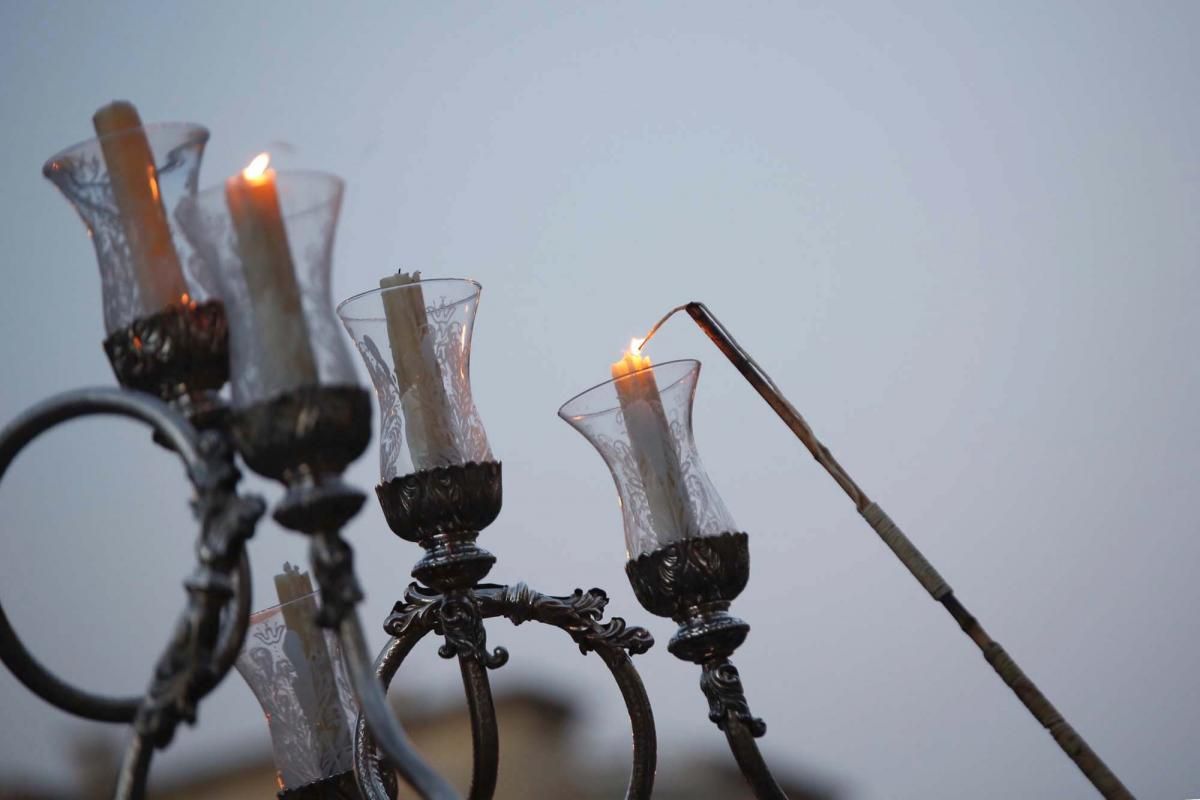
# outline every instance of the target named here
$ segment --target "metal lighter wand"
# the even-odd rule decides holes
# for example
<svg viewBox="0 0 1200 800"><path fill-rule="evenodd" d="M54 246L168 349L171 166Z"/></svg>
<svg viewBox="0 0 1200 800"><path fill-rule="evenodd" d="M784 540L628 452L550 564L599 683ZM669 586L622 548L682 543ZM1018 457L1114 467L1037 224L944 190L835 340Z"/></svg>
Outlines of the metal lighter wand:
<svg viewBox="0 0 1200 800"><path fill-rule="evenodd" d="M666 321L678 311L686 311L729 360L771 407L852 500L856 508L901 562L934 599L942 604L963 630L981 650L985 659L1100 793L1107 800L1132 800L1132 794L999 644L992 639L955 596L952 589L914 544L877 504L870 499L818 439L802 416L771 379L703 303L692 302L671 310L651 328L640 346L642 350Z"/></svg>

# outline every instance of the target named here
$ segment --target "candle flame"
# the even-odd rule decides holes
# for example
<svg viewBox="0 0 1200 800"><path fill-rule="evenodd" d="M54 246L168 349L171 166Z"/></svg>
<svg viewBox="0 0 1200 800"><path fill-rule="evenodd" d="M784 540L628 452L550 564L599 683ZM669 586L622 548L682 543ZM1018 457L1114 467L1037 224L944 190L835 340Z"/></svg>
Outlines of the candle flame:
<svg viewBox="0 0 1200 800"><path fill-rule="evenodd" d="M266 173L270 162L270 155L266 151L257 155L242 172L243 179L254 182L261 181Z"/></svg>
<svg viewBox="0 0 1200 800"><path fill-rule="evenodd" d="M649 368L652 364L649 358L641 353L640 348L645 340L634 337L630 342L629 348L623 355L621 360L612 365L611 371L613 378L619 378L637 371Z"/></svg>

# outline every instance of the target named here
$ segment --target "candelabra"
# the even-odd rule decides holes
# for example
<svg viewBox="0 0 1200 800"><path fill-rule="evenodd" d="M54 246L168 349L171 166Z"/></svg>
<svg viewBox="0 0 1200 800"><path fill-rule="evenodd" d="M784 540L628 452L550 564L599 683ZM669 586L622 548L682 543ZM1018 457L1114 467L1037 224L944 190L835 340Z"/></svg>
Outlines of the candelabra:
<svg viewBox="0 0 1200 800"><path fill-rule="evenodd" d="M24 412L0 434L0 480L16 455L40 434L66 420L89 414L118 414L149 425L157 443L177 453L196 492L192 504L200 529L183 611L141 697L110 699L59 680L27 651L0 607L0 659L27 688L69 714L133 727L115 792L117 798L142 798L154 750L168 746L180 722L194 722L196 707L236 664L254 688L270 719L283 798L394 798L399 779L426 800L451 800L457 793L413 751L384 694L411 649L429 633L441 637L440 656L459 662L474 742L471 800L493 796L500 748L488 672L506 664L507 651L488 647L485 619L536 622L564 630L583 654L595 653L613 674L634 732L627 799L652 796L657 745L652 709L632 658L652 648L651 634L616 617L604 621L608 597L598 588L558 596L484 582L496 559L477 540L502 510L502 474L470 391L470 351L481 287L473 281L397 274L334 308L330 292L331 257L343 186L335 176L309 172L275 173L262 160L220 186L198 192L196 180L207 132L195 125L141 126L135 119L50 159L44 171L75 205L94 243L101 271L107 354L121 389L88 389L57 396ZM767 726L752 714L733 657L750 630L729 608L749 580L749 545L701 464L692 431L692 410L701 364L688 360L652 365L634 348L607 381L570 399L558 413L597 449L612 474L622 510L631 586L644 609L678 624L667 651L697 665L709 712L757 797L786 800L756 746ZM702 305L685 307L856 502L863 516L984 651L989 661L1107 798L1131 795L961 605L911 541L857 488L771 381ZM357 381L338 318L363 359L377 398L380 420L378 499L391 532L423 549L409 585L383 624L392 640L372 660L356 609L362 595L342 530L367 498L340 476L370 443L371 396ZM285 487L272 515L284 528L307 537L318 594L251 616L247 544L267 503L238 492L237 455L245 466ZM279 673L288 679L291 694L272 685ZM290 671L297 663L310 672L302 682Z"/></svg>

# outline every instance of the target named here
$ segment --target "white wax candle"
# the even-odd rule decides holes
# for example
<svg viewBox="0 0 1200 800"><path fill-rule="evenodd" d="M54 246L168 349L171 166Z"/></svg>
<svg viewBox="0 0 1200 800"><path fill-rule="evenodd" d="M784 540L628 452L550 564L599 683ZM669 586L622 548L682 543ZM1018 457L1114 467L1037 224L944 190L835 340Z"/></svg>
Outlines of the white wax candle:
<svg viewBox="0 0 1200 800"><path fill-rule="evenodd" d="M257 366L262 391L267 397L289 389L317 383L317 373L276 188L275 171L266 168L267 160L264 153L241 173L226 181L226 199L233 222L257 335L261 338L263 359Z"/></svg>

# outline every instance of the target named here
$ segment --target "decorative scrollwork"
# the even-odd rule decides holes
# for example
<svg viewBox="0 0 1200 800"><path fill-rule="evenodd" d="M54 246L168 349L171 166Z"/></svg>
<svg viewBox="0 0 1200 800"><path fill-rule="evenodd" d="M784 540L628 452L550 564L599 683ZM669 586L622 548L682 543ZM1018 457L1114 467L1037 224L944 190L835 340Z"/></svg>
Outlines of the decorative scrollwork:
<svg viewBox="0 0 1200 800"><path fill-rule="evenodd" d="M235 415L232 428L238 449L246 463L257 473L286 482L299 475L338 475L365 451L370 439L371 402L369 394L358 386L312 385L300 387L244 409Z"/></svg>
<svg viewBox="0 0 1200 800"><path fill-rule="evenodd" d="M688 616L692 608L711 606L727 606L746 586L749 576L749 551L747 534L739 532L730 532L714 536L695 537L681 540L627 562L626 571L639 602L651 613L680 620Z"/></svg>
<svg viewBox="0 0 1200 800"><path fill-rule="evenodd" d="M726 659L717 659L704 664L700 681L701 689L709 701L710 712L709 717L722 731L726 730L727 720L730 715L744 723L754 737L762 737L766 731L766 723L751 714L738 671L735 666Z"/></svg>
<svg viewBox="0 0 1200 800"><path fill-rule="evenodd" d="M490 525L500 513L502 502L501 463L488 460L426 470L390 480L377 486L376 491L387 522L396 535L409 541L424 542L437 536L459 536L475 533Z"/></svg>
<svg viewBox="0 0 1200 800"><path fill-rule="evenodd" d="M462 657L475 658L488 669L496 669L507 663L509 655L503 647L496 647L489 654L486 643L486 633L478 599L472 591L457 591L443 595L413 582L406 591L404 601L396 603L384 624L384 630L392 636L401 637L415 631L433 631L446 637L438 652L444 658Z"/></svg>
<svg viewBox="0 0 1200 800"><path fill-rule="evenodd" d="M603 590L594 588L586 592L578 588L569 596L548 596L535 591L522 582L509 586L486 585L477 588L476 593L484 616L503 615L516 625L532 620L559 627L568 633L584 654L600 648L624 650L631 655L644 653L653 646L653 636L644 628L628 626L623 618L615 617L607 622L601 622L609 599Z"/></svg>
<svg viewBox="0 0 1200 800"><path fill-rule="evenodd" d="M439 610L440 629L446 640L437 652L444 658L464 657L477 659L482 665L490 669L496 669L508 662L509 654L502 646L488 652L486 640L486 632L476 599L470 591L452 593L443 597Z"/></svg>
<svg viewBox="0 0 1200 800"><path fill-rule="evenodd" d="M134 722L136 732L156 748L168 746L179 723L195 721L196 704L224 677L216 660L221 611L233 597L233 575L266 504L259 496L240 497L235 493L240 474L234 465L231 445L226 437L215 431L206 431L196 441L200 462L189 471L197 492L192 511L201 523L201 532L196 547L198 566L185 582L189 598L168 645L155 668L154 675Z"/></svg>
<svg viewBox="0 0 1200 800"><path fill-rule="evenodd" d="M320 593L321 605L316 618L321 627L334 628L351 613L364 596L354 571L352 547L341 537L339 530L312 535L310 546L310 560Z"/></svg>
<svg viewBox="0 0 1200 800"><path fill-rule="evenodd" d="M406 590L403 601L398 601L384 623L383 628L389 635L399 638L405 636L405 632L410 629L426 631L434 630L440 609L441 594L413 582Z"/></svg>
<svg viewBox="0 0 1200 800"><path fill-rule="evenodd" d="M103 344L115 374L122 386L152 394L164 400L172 400L184 393L220 389L229 378L228 325L223 303L213 300L198 304L186 302L138 319L107 337Z"/></svg>

